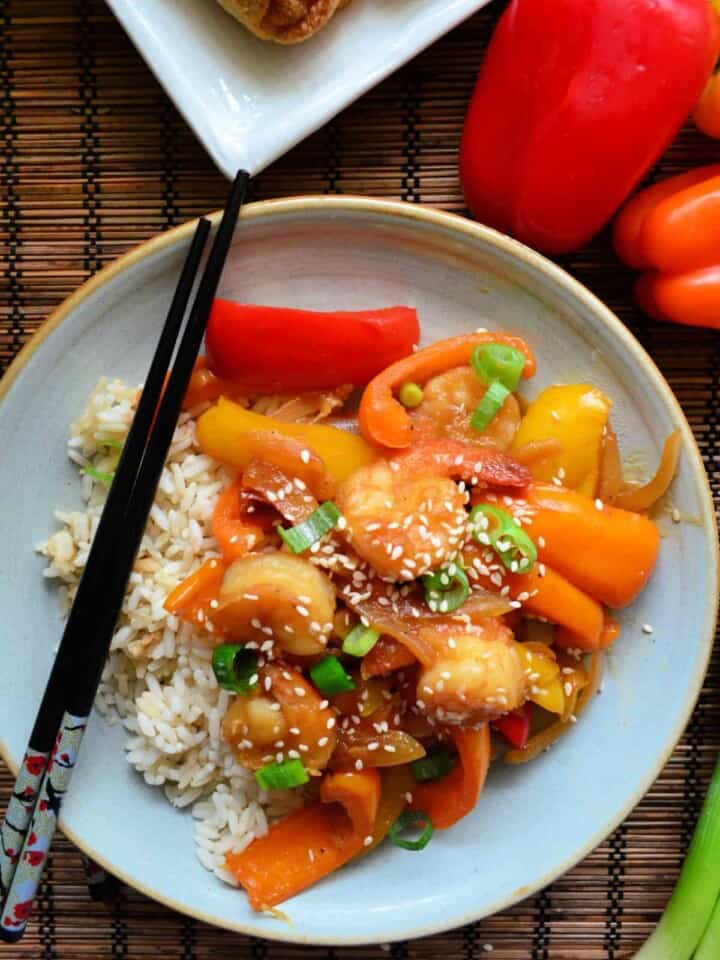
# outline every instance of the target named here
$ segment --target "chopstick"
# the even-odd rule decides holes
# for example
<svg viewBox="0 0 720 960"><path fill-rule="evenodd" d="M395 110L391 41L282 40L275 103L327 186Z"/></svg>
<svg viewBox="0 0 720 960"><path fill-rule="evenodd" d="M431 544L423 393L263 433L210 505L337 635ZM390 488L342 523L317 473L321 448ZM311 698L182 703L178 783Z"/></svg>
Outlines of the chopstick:
<svg viewBox="0 0 720 960"><path fill-rule="evenodd" d="M0 939L13 943L22 938L64 797L67 791L123 600L127 582L147 520L200 345L249 180L249 175L242 170L235 179L167 381L166 377L210 227L208 220L200 219L119 462L38 713L0 833Z"/></svg>

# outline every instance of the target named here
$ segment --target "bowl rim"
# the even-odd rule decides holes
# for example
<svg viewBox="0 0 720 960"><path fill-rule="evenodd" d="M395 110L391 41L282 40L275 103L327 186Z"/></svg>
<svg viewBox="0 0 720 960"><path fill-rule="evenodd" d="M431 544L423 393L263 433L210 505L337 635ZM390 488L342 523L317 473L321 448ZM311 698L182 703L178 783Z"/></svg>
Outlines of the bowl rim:
<svg viewBox="0 0 720 960"><path fill-rule="evenodd" d="M709 664L718 613L718 556L716 520L711 490L698 444L676 397L654 361L623 323L605 304L565 270L532 249L506 235L454 213L404 201L349 195L309 195L254 202L242 207L240 222L323 211L340 214L376 214L432 228L442 228L458 235L482 241L537 272L587 308L623 347L635 362L643 367L681 432L692 476L701 502L701 525L713 535L706 539L711 595L705 605L701 657L687 691L679 719L650 773L629 798L618 815L609 818L557 868L499 899L490 910L467 911L444 920L402 929L382 938L387 941L413 939L460 927L507 908L541 890L583 859L627 817L661 772L683 734L699 696ZM0 403L4 399L36 351L84 300L112 280L148 257L184 241L194 232L197 217L137 245L92 276L65 299L22 347L0 381ZM130 877L65 825L61 817L59 825L65 836L79 849L128 886L171 909L217 927L269 940L309 945L350 946L377 943L377 937L308 936L294 931L291 925L273 928L214 915L180 902ZM0 735L0 754L14 777L18 768ZM222 212L217 210L207 216L216 227Z"/></svg>

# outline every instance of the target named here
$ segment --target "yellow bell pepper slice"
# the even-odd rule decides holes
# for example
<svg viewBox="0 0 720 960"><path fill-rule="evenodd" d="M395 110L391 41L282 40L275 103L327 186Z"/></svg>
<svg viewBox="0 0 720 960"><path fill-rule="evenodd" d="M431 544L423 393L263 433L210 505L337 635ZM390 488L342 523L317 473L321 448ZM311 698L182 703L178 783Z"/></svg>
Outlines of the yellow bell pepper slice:
<svg viewBox="0 0 720 960"><path fill-rule="evenodd" d="M563 715L565 710L565 698L560 668L555 659L553 651L548 648L540 649L543 645L534 643L518 644L525 666L525 671L529 681L529 690L528 699L549 712Z"/></svg>
<svg viewBox="0 0 720 960"><path fill-rule="evenodd" d="M529 443L557 438L560 448L557 454L537 461L530 466L535 480L549 482L559 476L563 486L573 489L590 497L594 497L599 473L601 443L604 430L608 422L611 406L611 400L595 387L584 384L570 384L550 387L543 391L528 408L518 428L510 452Z"/></svg>
<svg viewBox="0 0 720 960"><path fill-rule="evenodd" d="M379 453L360 436L327 425L286 422L248 410L224 397L220 397L217 404L202 414L197 423L197 436L202 452L238 470L244 469L257 453L252 438L260 433L272 432L290 437L303 443L322 460L328 473L338 481L343 480L358 468L374 459Z"/></svg>

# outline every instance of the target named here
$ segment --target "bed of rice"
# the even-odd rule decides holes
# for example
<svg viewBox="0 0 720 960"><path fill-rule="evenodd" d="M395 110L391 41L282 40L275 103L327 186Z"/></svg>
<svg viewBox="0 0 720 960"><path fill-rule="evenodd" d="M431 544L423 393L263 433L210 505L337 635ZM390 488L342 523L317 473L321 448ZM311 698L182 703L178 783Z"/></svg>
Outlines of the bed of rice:
<svg viewBox="0 0 720 960"><path fill-rule="evenodd" d="M162 608L168 593L207 558L220 555L209 524L218 493L229 482L229 472L198 450L193 417L182 413L130 581L95 705L108 723L122 723L127 732L127 759L150 785L160 786L175 807L192 807L196 851L202 865L226 882L236 883L222 867L228 850L240 850L266 831L268 820L285 813L298 802L286 793L272 793L259 789L251 773L237 762L221 736L220 724L229 701L227 693L219 688L211 667L211 650L200 633ZM60 582L61 603L66 611L85 563L107 491L105 483L82 472L88 467L107 474L113 470L119 450L105 441L122 442L132 418L137 390L120 381L102 379L91 395L85 413L71 425L69 455L79 468L85 512L56 510L54 515L61 527L37 548L49 561L43 574Z"/></svg>

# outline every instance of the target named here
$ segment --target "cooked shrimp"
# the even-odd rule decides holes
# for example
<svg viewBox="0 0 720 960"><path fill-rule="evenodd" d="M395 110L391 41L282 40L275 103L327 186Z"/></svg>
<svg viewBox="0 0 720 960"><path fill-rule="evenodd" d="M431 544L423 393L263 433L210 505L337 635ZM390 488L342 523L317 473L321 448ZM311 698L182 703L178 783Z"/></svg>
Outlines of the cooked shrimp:
<svg viewBox="0 0 720 960"><path fill-rule="evenodd" d="M332 629L336 602L334 585L328 577L305 559L282 552L252 554L237 560L227 569L218 596L218 607L213 616L213 622L222 628L230 638L246 641L253 640L260 644L273 640L281 650L294 655L307 656L322 652Z"/></svg>
<svg viewBox="0 0 720 960"><path fill-rule="evenodd" d="M513 394L509 395L503 406L485 430L481 433L470 427L470 420L487 387L482 384L471 367L461 366L449 370L427 381L423 389L423 400L417 408L410 413L414 436L424 438L449 437L453 439L477 443L493 442L499 449L505 450L511 445L521 418L519 403Z"/></svg>
<svg viewBox="0 0 720 960"><path fill-rule="evenodd" d="M423 637L436 651L436 660L419 674L417 687L417 706L427 715L445 724L472 725L518 708L525 701L528 682L522 660L510 630L497 619L488 619L483 625L465 627L460 630L449 628L434 632L432 637Z"/></svg>
<svg viewBox="0 0 720 960"><path fill-rule="evenodd" d="M355 550L386 580L409 581L449 563L462 547L466 533L467 517L464 507L468 495L449 478L457 477L474 486L524 486L531 478L530 471L491 446L482 447L450 440L417 442L412 448L389 461L380 459L355 471L338 489L336 501L346 520Z"/></svg>
<svg viewBox="0 0 720 960"><path fill-rule="evenodd" d="M380 576L389 580L409 581L447 563L462 548L467 524L464 495L453 481L446 477L429 476L415 477L394 471L388 461L380 459L354 472L341 486L336 496L336 502L346 520L352 543L358 554L373 566Z"/></svg>
<svg viewBox="0 0 720 960"><path fill-rule="evenodd" d="M260 671L257 692L249 696L238 695L226 713L222 723L223 736L235 751L240 762L251 769L257 769L266 764L296 758L301 759L309 773L316 774L325 768L336 746L337 738L335 727L336 713L297 669L280 662L267 663Z"/></svg>

